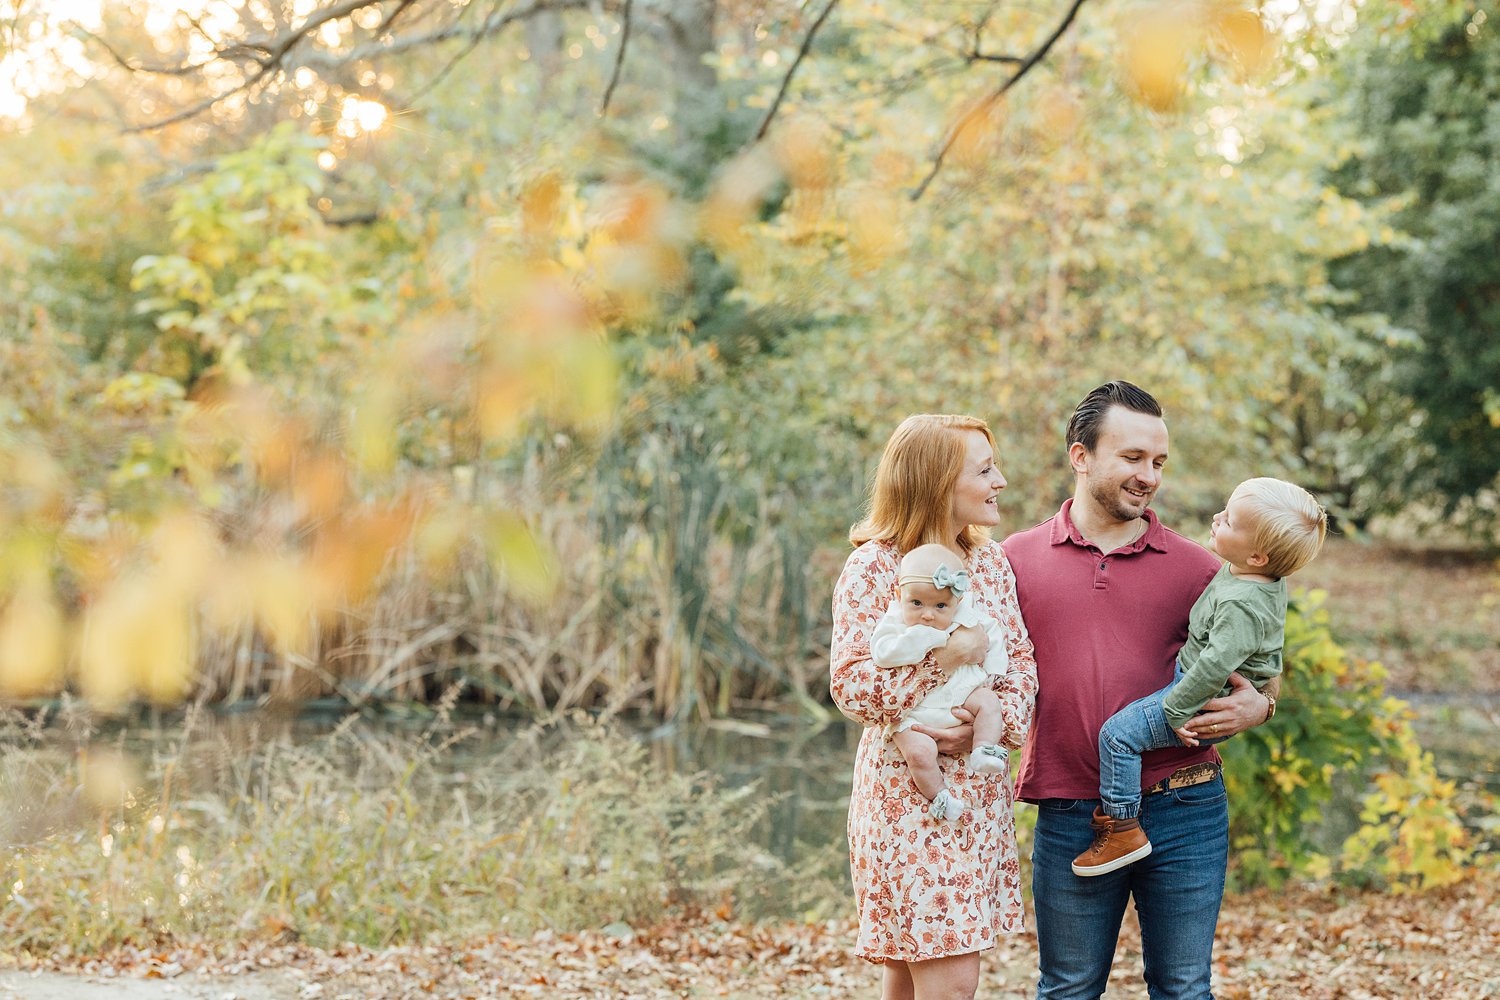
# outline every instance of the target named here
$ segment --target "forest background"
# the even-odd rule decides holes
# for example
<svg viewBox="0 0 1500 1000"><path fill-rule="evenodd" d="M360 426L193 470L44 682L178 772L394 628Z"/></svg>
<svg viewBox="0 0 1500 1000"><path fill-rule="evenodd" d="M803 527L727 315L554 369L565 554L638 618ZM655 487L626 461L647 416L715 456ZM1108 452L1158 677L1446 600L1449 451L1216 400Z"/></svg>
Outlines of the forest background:
<svg viewBox="0 0 1500 1000"><path fill-rule="evenodd" d="M1400 688L1494 696L1500 451L1500 47L1488 5L1456 0L846 3L835 0L206 0L197 4L0 2L0 591L0 685L18 711L10 720L8 907L27 924L13 946L34 957L270 930L317 943L386 944L487 928L639 926L674 914L826 917L843 897L836 863L778 881L735 833L765 817L758 798L695 773L648 781L640 744L618 720L756 730L768 710L839 725L827 698L828 597L880 446L907 412L971 412L988 419L999 440L1006 530L1040 521L1069 493L1059 434L1074 401L1099 381L1127 376L1161 397L1173 426L1173 463L1156 509L1190 534L1242 477L1273 474L1308 485L1335 515L1340 582L1372 608L1411 568L1356 554L1392 542L1453 552L1469 585L1416 627L1470 637L1461 670L1400 673ZM1380 623L1341 625L1319 589L1301 594L1290 628L1287 714L1229 749L1239 885L1322 880L1389 891L1493 879L1494 799L1440 774L1367 640ZM390 743L358 739L355 719L326 738L355 744L354 764L274 741L244 756L120 751L143 706L300 706L314 700L371 712L431 706L423 735ZM537 772L451 790L428 772L466 733L465 709L544 721L507 747ZM1337 836L1309 833L1333 802L1349 807ZM330 872L316 890L296 885L310 867ZM648 848L619 829L657 831Z"/></svg>

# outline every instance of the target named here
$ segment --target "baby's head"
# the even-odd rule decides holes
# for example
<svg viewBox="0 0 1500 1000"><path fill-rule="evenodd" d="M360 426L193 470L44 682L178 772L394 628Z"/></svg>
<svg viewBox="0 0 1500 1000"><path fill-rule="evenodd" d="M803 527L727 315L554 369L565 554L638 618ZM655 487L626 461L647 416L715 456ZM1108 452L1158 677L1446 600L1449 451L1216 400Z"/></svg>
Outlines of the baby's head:
<svg viewBox="0 0 1500 1000"><path fill-rule="evenodd" d="M905 625L926 625L945 631L953 623L963 592L969 587L962 557L946 546L939 544L926 544L913 549L904 556L900 564L898 574L902 619Z"/></svg>
<svg viewBox="0 0 1500 1000"><path fill-rule="evenodd" d="M1235 526L1247 536L1250 551L1257 557L1253 567L1262 574L1276 578L1286 577L1309 563L1319 553L1326 534L1327 516L1323 507L1302 487L1275 478L1254 478L1241 483L1232 494L1223 515L1241 522ZM1221 552L1221 556L1235 562L1231 555Z"/></svg>

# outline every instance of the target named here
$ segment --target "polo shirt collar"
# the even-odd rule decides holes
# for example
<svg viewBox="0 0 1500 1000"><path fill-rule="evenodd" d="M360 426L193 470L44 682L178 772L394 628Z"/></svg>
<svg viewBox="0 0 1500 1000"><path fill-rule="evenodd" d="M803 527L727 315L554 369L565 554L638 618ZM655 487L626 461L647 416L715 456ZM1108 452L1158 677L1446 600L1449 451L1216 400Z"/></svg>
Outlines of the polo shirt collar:
<svg viewBox="0 0 1500 1000"><path fill-rule="evenodd" d="M1066 500L1053 520L1049 543L1056 545L1069 542L1081 547L1090 547L1091 543L1085 540L1072 521L1070 512L1074 501L1071 497ZM1160 552L1168 551L1168 532L1161 524L1155 512L1148 508L1143 514L1149 527L1134 543L1120 551L1129 553L1138 552L1148 547Z"/></svg>

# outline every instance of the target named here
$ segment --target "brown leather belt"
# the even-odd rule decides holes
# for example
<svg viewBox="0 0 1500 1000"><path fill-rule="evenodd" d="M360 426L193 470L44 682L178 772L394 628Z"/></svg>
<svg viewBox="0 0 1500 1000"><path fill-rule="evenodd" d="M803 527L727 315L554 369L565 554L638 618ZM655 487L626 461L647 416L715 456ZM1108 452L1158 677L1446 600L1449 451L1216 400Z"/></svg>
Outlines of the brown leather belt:
<svg viewBox="0 0 1500 1000"><path fill-rule="evenodd" d="M1192 786L1212 781L1220 774L1222 767L1219 762L1208 761L1182 767L1168 776L1144 789L1143 794L1147 795L1174 789Z"/></svg>

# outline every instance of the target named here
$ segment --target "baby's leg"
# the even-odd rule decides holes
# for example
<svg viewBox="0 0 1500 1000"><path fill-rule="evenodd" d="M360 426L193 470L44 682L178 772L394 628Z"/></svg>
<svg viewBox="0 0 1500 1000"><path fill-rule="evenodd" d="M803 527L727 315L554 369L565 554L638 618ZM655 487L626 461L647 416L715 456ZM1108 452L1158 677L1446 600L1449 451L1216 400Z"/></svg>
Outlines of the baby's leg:
<svg viewBox="0 0 1500 1000"><path fill-rule="evenodd" d="M964 703L964 707L974 714L974 742L976 746L983 744L998 744L1003 730L1000 700L995 691L987 685L981 684L972 691Z"/></svg>
<svg viewBox="0 0 1500 1000"><path fill-rule="evenodd" d="M1003 729L1000 700L994 690L987 685L981 685L973 689L963 706L974 714L974 750L968 759L969 769L981 773L998 773L1007 769L1008 755L999 742Z"/></svg>
<svg viewBox="0 0 1500 1000"><path fill-rule="evenodd" d="M931 802L945 787L945 783L938 765L938 755L935 740L913 729L907 729L896 734L895 741L906 761L914 781L924 797Z"/></svg>

